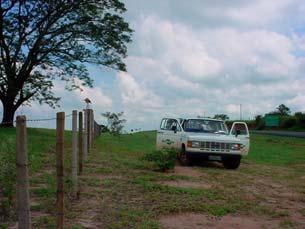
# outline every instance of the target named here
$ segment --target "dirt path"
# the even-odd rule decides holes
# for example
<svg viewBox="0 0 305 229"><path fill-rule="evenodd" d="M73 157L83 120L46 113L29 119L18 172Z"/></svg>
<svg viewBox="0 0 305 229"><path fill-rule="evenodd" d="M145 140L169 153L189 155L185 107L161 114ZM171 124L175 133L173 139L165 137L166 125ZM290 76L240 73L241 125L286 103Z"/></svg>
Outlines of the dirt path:
<svg viewBox="0 0 305 229"><path fill-rule="evenodd" d="M183 229L200 229L204 228L221 229L225 228L228 229L255 229L261 228L276 229L281 221L277 219L267 219L258 217L240 216L235 216L229 215L221 217L210 217L203 214L187 213L188 214L175 215L161 218L161 222L164 226L168 228Z"/></svg>
<svg viewBox="0 0 305 229"><path fill-rule="evenodd" d="M245 193L244 198L248 201L256 203L259 206L266 207L269 209L274 210L274 215L270 214L269 216L251 215L227 215L220 217L212 217L205 214L192 213L176 214L160 217L161 224L167 228L187 229L190 228L232 228L236 229L241 228L248 228L252 229L265 228L277 228L281 227L286 228L305 228L305 204L304 193L299 193L289 187L289 185L282 182L276 182L267 176L259 177L259 178L250 176L252 175L239 174L242 179L238 188L239 191ZM162 184L177 187L186 188L207 189L220 188L229 189L224 178L222 183L212 180L210 176L199 171L198 168L186 167L177 166L175 170L176 174L189 176L195 178L195 181L175 180L177 181L166 181ZM223 172L233 173L233 172L224 170ZM275 211L282 212L276 215ZM217 165L212 165L212 167L220 167ZM243 165L243 167L247 167L249 165Z"/></svg>
<svg viewBox="0 0 305 229"><path fill-rule="evenodd" d="M116 168L114 164L110 164L104 153L100 158L92 157L88 163L81 178L81 195L79 201L74 201L71 207L72 211L67 216L67 223L70 227L77 225L86 228L159 228L159 227L184 229L193 228L211 228L215 229L226 228L238 229L247 228L253 229L266 228L305 228L305 195L302 183L298 182L299 178L294 176L294 170L244 163L237 171L227 170L217 163L190 167L176 166L175 171L167 174L159 173L140 167L134 167L136 162L122 161L118 165L122 166L126 163L125 167ZM187 198L194 198L202 192L212 196L207 202L202 202L203 208L188 208L188 204L195 205L198 201L191 199L186 203L182 200L178 201L181 195ZM211 207L216 206L213 214L209 213L209 208L205 208L204 203ZM199 211L185 210L183 209L199 209ZM282 180L281 176L290 177ZM139 224L134 224L133 221L139 221ZM200 201L207 201L207 199L200 199ZM129 225L143 225L138 227ZM165 186L173 188L168 190Z"/></svg>

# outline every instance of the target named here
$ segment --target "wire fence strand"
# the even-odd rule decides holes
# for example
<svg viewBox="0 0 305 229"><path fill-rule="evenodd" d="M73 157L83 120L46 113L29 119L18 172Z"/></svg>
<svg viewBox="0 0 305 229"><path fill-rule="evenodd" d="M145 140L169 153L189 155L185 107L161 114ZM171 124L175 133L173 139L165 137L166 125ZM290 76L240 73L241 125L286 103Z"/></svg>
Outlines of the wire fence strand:
<svg viewBox="0 0 305 229"><path fill-rule="evenodd" d="M25 121L30 122L38 122L49 121L56 120L56 117L52 117L54 118L50 118L34 119L28 119ZM0 125L4 125L17 123L16 122L16 120L15 120L11 122L4 122L0 123ZM72 117L72 113L70 114L65 115L66 118L71 117Z"/></svg>

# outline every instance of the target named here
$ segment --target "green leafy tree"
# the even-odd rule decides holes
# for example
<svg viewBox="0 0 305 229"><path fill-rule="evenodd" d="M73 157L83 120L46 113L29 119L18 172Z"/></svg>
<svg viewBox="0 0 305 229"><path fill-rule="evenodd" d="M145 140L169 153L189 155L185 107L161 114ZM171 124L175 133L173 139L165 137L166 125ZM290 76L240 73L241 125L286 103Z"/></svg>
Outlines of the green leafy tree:
<svg viewBox="0 0 305 229"><path fill-rule="evenodd" d="M114 135L120 135L124 127L124 123L126 122L126 119L121 119L122 115L123 117L124 112L115 113L107 112L106 113L102 113L102 116L106 118L107 120L107 127L110 133Z"/></svg>
<svg viewBox="0 0 305 229"><path fill-rule="evenodd" d="M89 76L86 66L87 63L102 65L115 69L125 71L126 67L122 60L127 54L127 45L131 40L132 30L122 16L126 9L123 3L118 0L59 0L55 1L35 0L1 0L0 5L0 97L3 107L3 113L2 124L13 121L15 111L23 104L27 104L34 100L55 107L60 99L52 91L54 79L66 81L67 89L71 90L86 86L92 86L92 81ZM13 124L6 124L7 127Z"/></svg>
<svg viewBox="0 0 305 229"><path fill-rule="evenodd" d="M213 118L216 119L220 119L226 121L224 120L229 120L229 119L228 115L224 114L215 114Z"/></svg>
<svg viewBox="0 0 305 229"><path fill-rule="evenodd" d="M283 104L279 105L276 109L276 110L279 114L283 116L287 116L291 113L290 108L289 109L286 105Z"/></svg>

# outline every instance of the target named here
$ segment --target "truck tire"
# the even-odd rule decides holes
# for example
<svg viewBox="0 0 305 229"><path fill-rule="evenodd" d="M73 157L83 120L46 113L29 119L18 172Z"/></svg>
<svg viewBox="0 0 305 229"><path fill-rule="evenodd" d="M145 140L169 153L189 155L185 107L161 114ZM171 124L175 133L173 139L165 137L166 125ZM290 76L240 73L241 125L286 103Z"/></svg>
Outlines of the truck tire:
<svg viewBox="0 0 305 229"><path fill-rule="evenodd" d="M223 163L224 167L228 169L237 169L239 167L241 159L241 156L238 155L238 156L231 157L224 160Z"/></svg>
<svg viewBox="0 0 305 229"><path fill-rule="evenodd" d="M191 165L191 161L189 157L188 157L186 153L185 146L182 146L181 150L179 154L179 160L181 165L184 166L189 166Z"/></svg>

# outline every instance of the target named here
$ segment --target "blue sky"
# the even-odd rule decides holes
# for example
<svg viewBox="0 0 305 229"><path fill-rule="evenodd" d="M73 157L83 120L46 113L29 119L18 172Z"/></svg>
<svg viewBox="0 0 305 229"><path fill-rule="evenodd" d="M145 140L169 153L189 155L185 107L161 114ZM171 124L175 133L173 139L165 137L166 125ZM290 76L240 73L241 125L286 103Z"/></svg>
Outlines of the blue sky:
<svg viewBox="0 0 305 229"><path fill-rule="evenodd" d="M152 1L134 0L124 0L128 10L125 16L134 30L133 43L129 45L128 57L126 61L128 73L117 72L100 66L87 66L94 81L94 88L75 92L66 92L62 83L56 83L55 93L62 96L61 109L54 110L34 103L31 107L22 107L16 114L25 114L31 117L52 117L59 110L65 110L68 114L73 109L81 110L84 106L83 99L88 97L92 100L97 120L103 121L99 114L106 111L124 111L128 121L126 129L138 128L147 129L156 129L162 116L180 116L184 117L202 115L212 116L217 113L227 113L232 119L239 118L239 104L243 104L243 117L248 118L274 110L280 103L284 103L294 111L305 111L305 79L304 75L305 65L305 0L231 0L193 0L189 1L179 0L156 0ZM51 128L54 124L38 124Z"/></svg>

